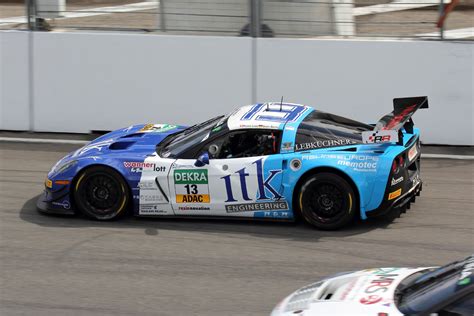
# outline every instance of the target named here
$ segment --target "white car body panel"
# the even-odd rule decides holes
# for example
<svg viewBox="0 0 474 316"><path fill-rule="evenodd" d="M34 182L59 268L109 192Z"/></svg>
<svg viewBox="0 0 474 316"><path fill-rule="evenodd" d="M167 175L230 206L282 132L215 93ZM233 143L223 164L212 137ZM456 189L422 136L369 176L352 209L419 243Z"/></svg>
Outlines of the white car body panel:
<svg viewBox="0 0 474 316"><path fill-rule="evenodd" d="M398 285L407 277L415 273L430 268L377 268L348 273L324 280L296 291L276 306L271 315L274 316L293 316L297 315L312 316L335 315L368 316L372 315L376 316L380 313L386 313L391 316L399 316L403 315L396 307L394 301L394 292ZM319 284L321 286L313 288Z"/></svg>

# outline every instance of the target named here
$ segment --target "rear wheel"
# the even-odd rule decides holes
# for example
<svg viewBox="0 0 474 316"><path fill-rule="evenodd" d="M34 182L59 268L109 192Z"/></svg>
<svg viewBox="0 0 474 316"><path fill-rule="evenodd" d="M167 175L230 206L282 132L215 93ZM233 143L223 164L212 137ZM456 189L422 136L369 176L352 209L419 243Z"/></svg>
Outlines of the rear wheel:
<svg viewBox="0 0 474 316"><path fill-rule="evenodd" d="M96 166L87 169L82 172L75 183L73 193L75 203L78 210L85 215L96 220L109 220L116 219L125 214L128 203L130 200L130 195L127 184L121 175L116 171L110 168L103 166Z"/></svg>
<svg viewBox="0 0 474 316"><path fill-rule="evenodd" d="M299 208L304 219L310 224L319 229L326 230L332 230L337 229L349 223L354 218L355 212L355 196L354 191L349 183L341 177L335 174L329 173L320 173L312 176L304 182L300 190L298 198Z"/></svg>

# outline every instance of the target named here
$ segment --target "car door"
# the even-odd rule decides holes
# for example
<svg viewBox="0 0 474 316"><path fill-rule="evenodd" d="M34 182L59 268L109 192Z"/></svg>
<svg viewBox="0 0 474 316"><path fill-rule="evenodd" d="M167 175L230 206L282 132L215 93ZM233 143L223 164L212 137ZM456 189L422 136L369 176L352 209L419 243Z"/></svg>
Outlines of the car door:
<svg viewBox="0 0 474 316"><path fill-rule="evenodd" d="M170 190L175 197L172 202L175 214L180 215L259 217L276 217L269 212L287 212L289 208L287 202L282 196L282 157L279 151L280 135L279 131L251 131L231 131L215 139L208 140L198 152L205 152L210 154L209 163L201 167L195 165L196 159L177 159L172 168L169 179ZM268 138L268 147L272 147L266 153L262 144L251 143L254 137ZM240 135L238 146L230 146L229 140L236 135Z"/></svg>
<svg viewBox="0 0 474 316"><path fill-rule="evenodd" d="M162 158L155 153L150 155L142 162L125 162L124 165L141 173L140 180L137 186L139 203L138 208L138 215L145 216L149 215L152 216L175 215L170 202L170 193L168 185L168 176L171 172L171 168L176 160L172 159Z"/></svg>

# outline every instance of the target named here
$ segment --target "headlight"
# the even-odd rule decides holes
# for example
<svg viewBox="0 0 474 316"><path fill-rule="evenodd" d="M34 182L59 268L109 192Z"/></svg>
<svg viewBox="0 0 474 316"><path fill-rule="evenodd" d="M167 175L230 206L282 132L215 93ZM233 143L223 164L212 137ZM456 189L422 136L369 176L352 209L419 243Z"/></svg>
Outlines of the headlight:
<svg viewBox="0 0 474 316"><path fill-rule="evenodd" d="M71 161L70 161L58 166L54 166L52 170L50 171L53 173L60 173L65 171L70 168L76 164L77 164L77 160L73 160Z"/></svg>

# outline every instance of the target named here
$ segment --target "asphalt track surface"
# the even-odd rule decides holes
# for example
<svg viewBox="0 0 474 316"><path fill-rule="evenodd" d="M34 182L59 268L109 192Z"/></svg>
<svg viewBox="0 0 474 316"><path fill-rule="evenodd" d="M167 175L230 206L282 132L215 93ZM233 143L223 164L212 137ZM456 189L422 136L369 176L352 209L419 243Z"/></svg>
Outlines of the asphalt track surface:
<svg viewBox="0 0 474 316"><path fill-rule="evenodd" d="M308 283L338 272L385 266L426 266L439 265L470 255L474 250L473 177L474 161L424 159L422 163L423 193L408 213L390 223L378 220L360 223L337 232L321 232L302 224L236 221L148 219L129 218L116 222L101 223L75 217L58 217L39 214L35 208L35 202L42 189L46 173L57 160L77 146L61 145L0 143L0 315L268 315L275 304L292 291Z"/></svg>

